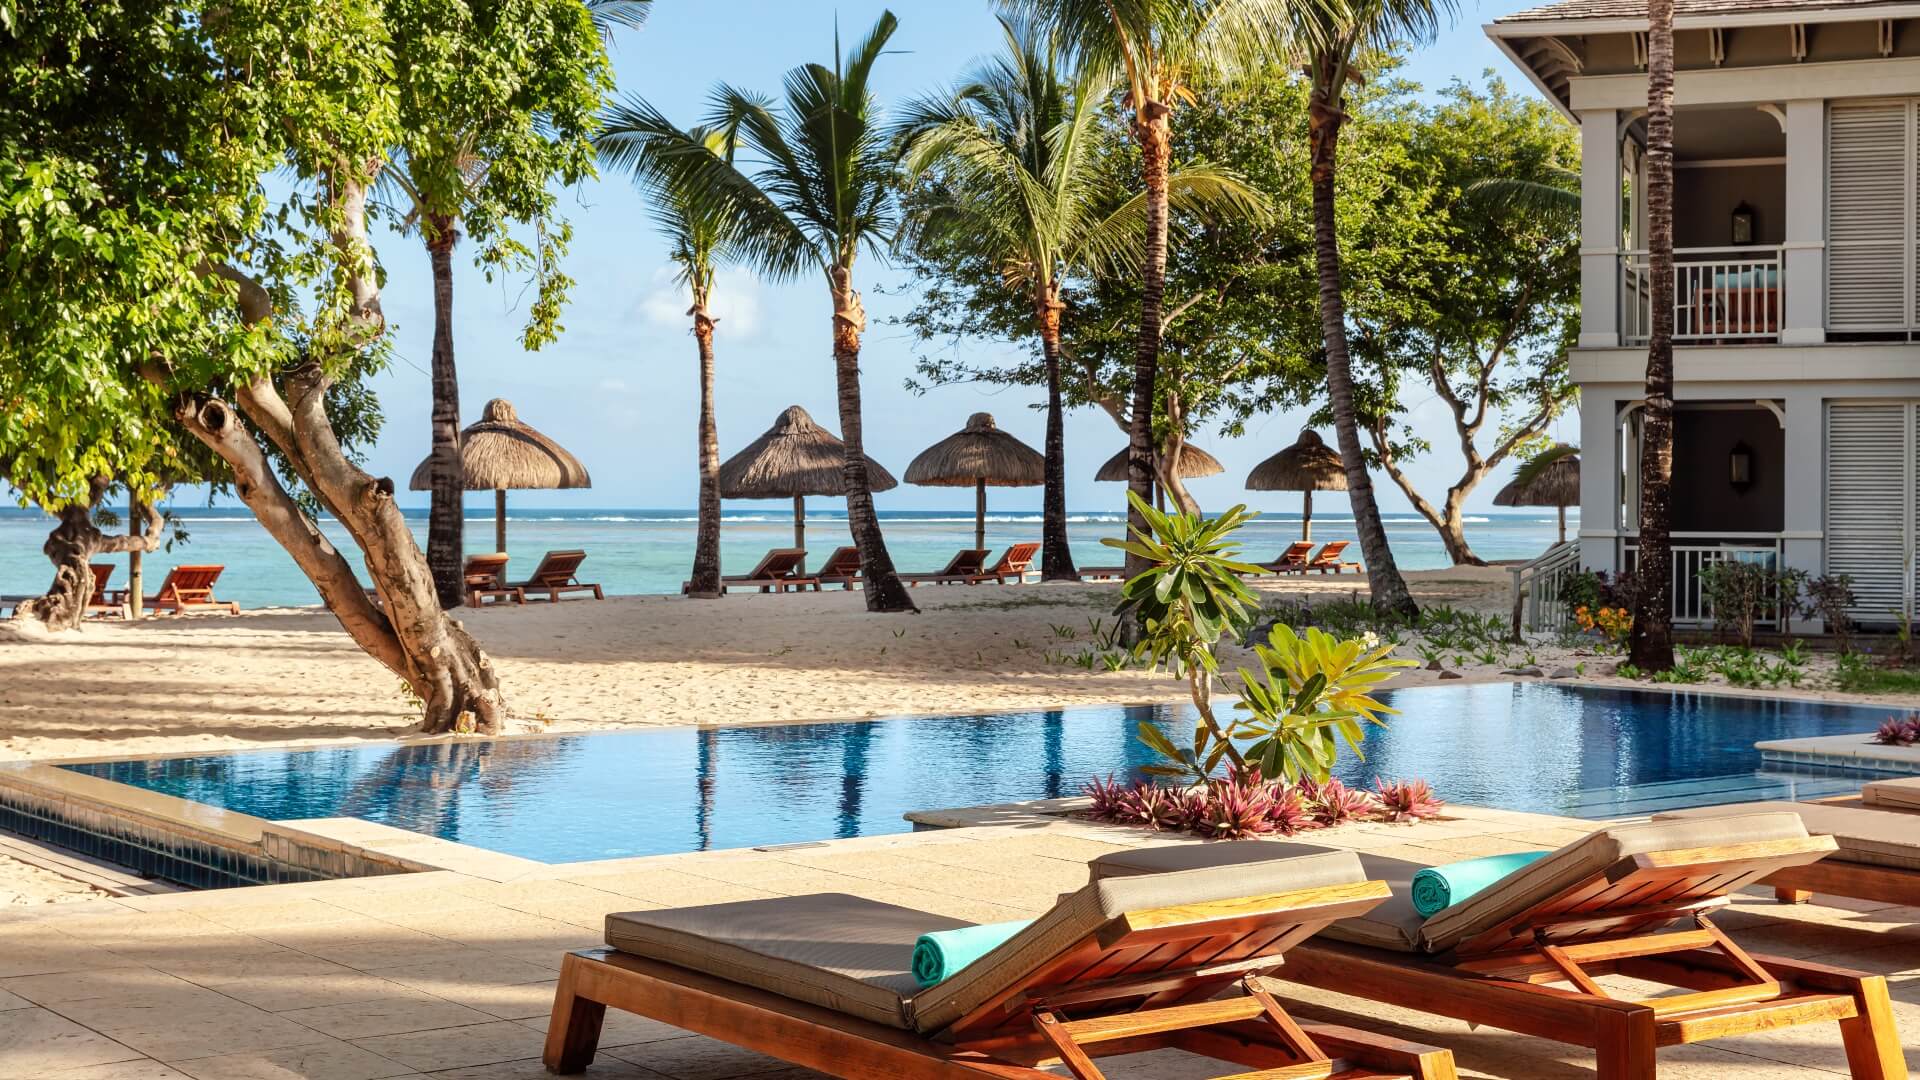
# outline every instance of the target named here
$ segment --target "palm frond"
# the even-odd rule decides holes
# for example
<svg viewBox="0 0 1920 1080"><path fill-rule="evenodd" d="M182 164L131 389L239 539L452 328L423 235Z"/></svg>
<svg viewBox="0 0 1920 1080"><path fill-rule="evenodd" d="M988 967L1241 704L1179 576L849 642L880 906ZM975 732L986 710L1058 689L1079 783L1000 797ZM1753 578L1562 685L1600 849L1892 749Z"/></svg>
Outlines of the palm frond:
<svg viewBox="0 0 1920 1080"><path fill-rule="evenodd" d="M611 44L614 33L620 30L638 30L644 25L651 11L653 0L585 0L585 6L604 42Z"/></svg>
<svg viewBox="0 0 1920 1080"><path fill-rule="evenodd" d="M1502 177L1483 178L1468 185L1467 193L1499 208L1520 213L1560 218L1577 216L1580 210L1579 177L1573 171L1553 166L1545 166L1549 181Z"/></svg>
<svg viewBox="0 0 1920 1080"><path fill-rule="evenodd" d="M1270 199L1232 170L1200 161L1171 171L1168 180L1169 209L1199 219L1241 218L1260 224L1272 214ZM1099 276L1133 271L1140 256L1140 237L1144 234L1147 206L1145 191L1135 193L1085 230L1068 260Z"/></svg>

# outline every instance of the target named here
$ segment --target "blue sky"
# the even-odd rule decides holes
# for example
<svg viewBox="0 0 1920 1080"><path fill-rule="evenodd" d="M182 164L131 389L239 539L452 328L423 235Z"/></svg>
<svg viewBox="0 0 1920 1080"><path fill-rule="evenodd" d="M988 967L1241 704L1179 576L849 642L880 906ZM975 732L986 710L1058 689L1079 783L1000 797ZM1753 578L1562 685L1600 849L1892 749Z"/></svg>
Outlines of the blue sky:
<svg viewBox="0 0 1920 1080"><path fill-rule="evenodd" d="M687 507L695 502L695 351L663 251L640 198L620 175L608 175L565 196L577 235L566 268L577 281L560 340L531 355L517 344L527 298L520 282L487 282L456 252L456 342L465 424L494 396L512 399L522 418L554 436L581 458L595 478L591 491L519 493L516 506ZM680 123L696 120L715 81L774 93L786 68L831 57L834 17L849 40L869 27L884 5L862 0L659 0L645 30L621 34L613 51L619 91L641 93ZM770 287L739 271L727 271L717 289L718 422L723 457L759 435L785 406L798 403L836 430L826 288L815 280ZM907 304L874 288L901 284L905 274L868 258L855 271L870 312L862 362L868 452L898 474L922 448L962 426L972 411L992 411L1001 426L1038 447L1044 427L1037 391L958 386L918 396L903 389L916 352L909 334L884 322ZM391 235L379 241L388 279L382 302L396 333L399 360L377 383L388 424L369 462L377 473L405 478L427 451L431 301L426 255L415 240ZM877 93L890 102L940 86L999 43L988 0L894 0L900 27L876 72ZM1196 436L1228 466L1223 476L1193 482L1194 493L1209 510L1244 500L1261 509L1297 509L1298 496L1241 491L1251 465L1294 440L1302 417L1275 413L1252 424L1241 440ZM1532 91L1481 33L1481 24L1524 5L1510 0L1463 8L1455 26L1413 56L1405 75L1430 87L1493 69L1514 86ZM1125 441L1105 414L1086 408L1068 415L1069 505L1078 511L1119 504L1120 485L1093 483L1091 473ZM1407 402L1438 449L1411 469L1436 494L1459 473L1451 427L1438 405L1423 394ZM963 496L950 489L903 487L880 496L882 508L950 508ZM995 506L1038 508L1038 488L999 492ZM1377 489L1386 510L1408 509L1401 492L1382 475ZM1485 509L1506 475L1476 490L1471 506ZM1577 419L1568 417L1555 433L1572 440ZM984 343L970 347L986 357L997 347ZM407 505L424 504L424 493L410 493Z"/></svg>

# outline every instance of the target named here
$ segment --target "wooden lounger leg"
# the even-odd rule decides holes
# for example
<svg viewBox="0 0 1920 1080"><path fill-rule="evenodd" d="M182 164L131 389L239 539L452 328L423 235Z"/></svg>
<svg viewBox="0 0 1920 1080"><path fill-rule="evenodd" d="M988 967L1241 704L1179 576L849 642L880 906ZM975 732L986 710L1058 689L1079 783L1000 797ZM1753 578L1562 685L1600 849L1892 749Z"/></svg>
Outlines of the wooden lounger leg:
<svg viewBox="0 0 1920 1080"><path fill-rule="evenodd" d="M1811 891L1802 889L1786 887L1776 887L1774 891L1776 900L1781 903L1794 904L1804 904L1810 901L1813 895Z"/></svg>
<svg viewBox="0 0 1920 1080"><path fill-rule="evenodd" d="M1901 1080L1908 1072L1895 1026L1884 977L1872 976L1861 980L1855 992L1859 1013L1854 1017L1840 1022L1839 1027L1853 1080Z"/></svg>
<svg viewBox="0 0 1920 1080"><path fill-rule="evenodd" d="M1606 1014L1598 1017L1595 1043L1597 1076L1602 1080L1649 1080L1656 1076L1655 1052L1657 1044L1654 1013L1649 1010L1644 1012Z"/></svg>
<svg viewBox="0 0 1920 1080"><path fill-rule="evenodd" d="M1336 1025L1314 1024L1302 1026L1316 1043L1331 1056L1360 1064L1372 1069L1406 1074L1414 1080L1457 1080L1458 1075L1451 1051Z"/></svg>
<svg viewBox="0 0 1920 1080"><path fill-rule="evenodd" d="M556 993L543 1059L548 1072L565 1075L583 1073L595 1058L606 1008L605 1004L577 996L578 983L587 962L569 953L564 959Z"/></svg>

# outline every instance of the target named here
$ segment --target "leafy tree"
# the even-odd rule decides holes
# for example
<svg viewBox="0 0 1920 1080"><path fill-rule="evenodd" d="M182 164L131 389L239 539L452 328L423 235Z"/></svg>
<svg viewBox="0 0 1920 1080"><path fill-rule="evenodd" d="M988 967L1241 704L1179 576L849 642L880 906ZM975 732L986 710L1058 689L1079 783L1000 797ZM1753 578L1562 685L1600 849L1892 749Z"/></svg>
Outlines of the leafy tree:
<svg viewBox="0 0 1920 1080"><path fill-rule="evenodd" d="M868 34L830 66L808 63L787 73L783 104L723 84L716 89L709 125L728 145L757 159L744 165L715 155L704 142L665 131L633 135L638 147L654 155L672 184L724 207L735 219L738 259L776 280L793 280L814 269L823 274L832 302L833 346L850 531L860 554L867 610L881 612L917 610L894 569L874 508L863 446L858 354L866 320L860 294L853 288L853 267L862 248L882 256L891 242L898 221L894 161L884 112L869 92L869 74L898 24L891 12L884 12Z"/></svg>
<svg viewBox="0 0 1920 1080"><path fill-rule="evenodd" d="M673 149L701 144L718 157L731 152L721 133L709 128L677 129L644 100L631 97L609 108L598 141L601 155L615 167L632 173L640 187L653 197L655 223L670 242L670 257L679 269L679 281L689 289L691 305L688 310L699 357L700 407L698 426L699 477L696 544L687 594L699 598L720 598L723 594L720 557L721 501L718 485L719 453L714 401L715 364L713 347L715 327L710 308L717 259L730 256L737 241L738 220L724 202L693 184L674 168Z"/></svg>
<svg viewBox="0 0 1920 1080"><path fill-rule="evenodd" d="M1208 75L1232 76L1278 60L1288 24L1283 17L1292 3L1318 0L1022 0L1001 0L1002 6L1023 13L1052 30L1086 68L1113 72L1123 84L1130 132L1140 151L1140 174L1145 194L1144 241L1141 257L1139 327L1129 409L1129 492L1129 529L1138 530L1147 524L1137 508L1152 497L1157 371L1162 333L1170 203L1171 119L1177 104L1192 97L1194 80ZM1130 552L1126 563L1129 577L1147 569L1139 554Z"/></svg>
<svg viewBox="0 0 1920 1080"><path fill-rule="evenodd" d="M1548 426L1577 395L1567 371L1567 351L1578 332L1578 221L1563 200L1512 197L1516 190L1557 192L1577 160L1575 133L1543 103L1518 99L1496 80L1483 93L1456 82L1413 128L1405 183L1426 189L1429 206L1420 267L1402 277L1401 287L1352 313L1361 327L1354 343L1360 414L1373 456L1439 534L1452 562L1482 564L1464 534L1464 502L1480 482L1509 457L1541 442ZM1437 506L1420 491L1403 467L1406 458L1430 447L1395 413L1410 383L1422 394L1429 390L1448 408L1464 466ZM1479 437L1497 414L1504 420L1491 446L1482 451Z"/></svg>
<svg viewBox="0 0 1920 1080"><path fill-rule="evenodd" d="M1348 104L1348 92L1362 62L1397 43L1430 36L1443 11L1452 11L1452 0L1349 0L1335 7L1301 6L1290 11L1296 22L1295 35L1308 51L1307 70L1311 91L1308 113L1319 303L1325 351L1329 402L1348 482L1348 494L1365 560L1372 603L1379 612L1412 619L1418 610L1393 558L1360 445L1347 327L1336 204L1337 151Z"/></svg>
<svg viewBox="0 0 1920 1080"><path fill-rule="evenodd" d="M1673 255L1673 107L1674 81L1673 0L1649 0L1647 52L1648 103L1646 144L1649 288L1651 320L1641 425L1641 460L1637 587L1629 652L1629 662L1646 672L1670 671L1674 663L1671 620L1673 587L1670 548L1673 447L1673 349L1675 274Z"/></svg>

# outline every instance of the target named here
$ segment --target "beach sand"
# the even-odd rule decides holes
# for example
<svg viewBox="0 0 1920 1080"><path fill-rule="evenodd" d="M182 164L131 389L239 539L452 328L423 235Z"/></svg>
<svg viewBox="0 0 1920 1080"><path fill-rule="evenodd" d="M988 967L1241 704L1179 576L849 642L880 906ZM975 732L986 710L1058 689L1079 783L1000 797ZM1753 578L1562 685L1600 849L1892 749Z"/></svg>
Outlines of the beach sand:
<svg viewBox="0 0 1920 1080"><path fill-rule="evenodd" d="M734 594L720 601L627 597L463 611L460 616L495 660L519 731L607 729L637 726L782 722L1182 700L1184 684L1153 671L1086 671L1063 658L1087 650L1094 620L1110 629L1117 585L918 587L921 615L866 614L860 593ZM149 755L406 737L417 720L397 679L358 650L325 611L281 609L125 623L98 622L58 635L36 635L0 622L0 760ZM1504 569L1465 567L1408 574L1418 601L1504 614L1509 601ZM1259 584L1264 592L1322 598L1365 596L1358 578L1317 577ZM1615 661L1538 646L1535 659L1549 671L1584 663L1583 678L1599 681ZM0 898L47 891L0 863ZM1459 674L1470 681L1503 678L1501 668L1460 656ZM1423 670L1405 672L1394 685L1434 683L1440 673Z"/></svg>

